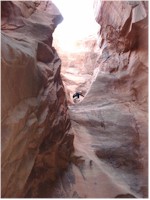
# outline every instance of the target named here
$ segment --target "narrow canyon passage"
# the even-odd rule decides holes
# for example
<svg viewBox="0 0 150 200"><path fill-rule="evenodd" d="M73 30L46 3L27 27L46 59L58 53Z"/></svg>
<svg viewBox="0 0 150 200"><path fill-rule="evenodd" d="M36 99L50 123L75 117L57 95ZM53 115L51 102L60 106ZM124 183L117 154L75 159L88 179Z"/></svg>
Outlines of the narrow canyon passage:
<svg viewBox="0 0 150 200"><path fill-rule="evenodd" d="M143 172L144 159L147 157L141 154L141 144L142 142L146 143L147 138L141 137L143 130L138 129L137 125L140 126L146 122L146 113L142 111L133 103L125 101L121 98L116 99L112 97L112 93L107 93L107 98L102 95L101 99L97 99L97 101L89 101L89 96L86 97L81 103L69 106L69 110L72 123L72 127L74 134L74 153L68 168L59 180L50 196L60 198L60 197L69 198L114 198L118 197L135 198L141 198L147 195L147 178L146 171ZM106 84L102 88L106 90ZM86 102L86 98L87 98L88 102Z"/></svg>
<svg viewBox="0 0 150 200"><path fill-rule="evenodd" d="M137 198L148 198L148 192L148 1L135 1L65 0L54 0L50 1L1 1L2 12L1 23L2 37L2 64L2 101L1 146L2 156L1 163L2 187L1 192L3 198ZM79 90L85 96L74 102L73 94ZM65 26L59 34L63 20Z"/></svg>
<svg viewBox="0 0 150 200"><path fill-rule="evenodd" d="M104 25L108 21L101 15L100 25L106 27L101 30L101 41L102 55L97 43L95 42L96 38L92 37L87 38L86 42L88 51L91 57L87 59L81 59L82 52L78 49L77 55L73 50L68 53L62 50L58 47L58 51L62 60L62 77L66 91L72 128L74 135L74 153L70 165L67 170L59 180L56 187L52 193L52 197L77 198L114 198L118 197L135 198L147 197L147 117L147 112L145 88L141 89L137 86L144 87L147 85L146 80L139 81L140 68L145 78L147 71L144 62L140 55L140 48L143 55L146 56L147 40L143 41L142 37L145 37L138 28L133 26L132 34L130 34L129 39L135 47L124 46L129 44L129 40L125 45L122 36L127 38L126 33L129 27L132 23L132 17L136 15L136 11L132 10L132 16L125 16L124 22L120 22L118 16L114 16L122 28L120 31L121 38L118 38L119 30L117 32L114 27L108 24ZM73 103L72 93L80 90L84 93L85 97L81 97L77 103ZM115 9L119 12L119 8L124 7L126 14L129 8L124 1L122 5L118 3L114 3ZM135 31L140 35L138 41L134 41ZM104 2L101 6L105 9L108 9L109 3ZM146 27L147 22L143 20L141 28ZM78 42L84 49L85 45L83 40ZM133 5L133 7L139 6L139 11L142 4ZM76 71L82 74L79 79ZM87 81L80 82L81 77ZM75 61L72 64L71 60L73 56ZM114 44L116 39L118 39L118 44ZM138 48L136 47L135 43L138 43ZM83 54L88 54L85 50ZM124 48L132 48L127 50Z"/></svg>

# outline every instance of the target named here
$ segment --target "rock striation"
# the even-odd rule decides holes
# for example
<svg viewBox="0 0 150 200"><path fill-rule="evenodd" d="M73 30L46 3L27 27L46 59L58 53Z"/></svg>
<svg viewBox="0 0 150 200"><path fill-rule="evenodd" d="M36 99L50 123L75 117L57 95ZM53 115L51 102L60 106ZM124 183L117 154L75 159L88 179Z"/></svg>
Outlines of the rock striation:
<svg viewBox="0 0 150 200"><path fill-rule="evenodd" d="M55 28L62 19L61 14L51 1L35 2L21 2L17 1L9 2L2 2L2 197L79 198L148 198L148 158L147 154L148 138L148 14L148 1L106 1L94 0L94 7L95 17L100 26L97 50L96 41L91 38L86 41L79 41L77 46L84 44L88 51L72 52L66 55L62 53L63 65L62 74L66 88L69 105L68 113L64 89L60 75L60 67L61 63L56 51L52 46L53 39L52 35ZM80 103L71 104L71 94L74 89L82 89L86 95ZM78 75L77 81L70 79L70 75L74 78Z"/></svg>
<svg viewBox="0 0 150 200"><path fill-rule="evenodd" d="M1 42L2 56L2 68L1 72L2 88L2 121L1 128L2 160L1 164L2 180L2 197L8 198L27 197L43 197L42 188L46 184L52 184L60 173L67 167L73 147L73 136L70 130L71 123L70 122L64 88L60 75L61 62L56 51L52 46L53 39L52 35L56 27L63 19L59 11L51 1L21 1L1 1L1 20L2 38Z"/></svg>
<svg viewBox="0 0 150 200"><path fill-rule="evenodd" d="M69 106L73 129L75 137L74 142L74 155L72 158L72 162L68 168L68 171L63 174L57 183L57 186L50 197L81 198L148 198L148 158L147 154L148 150L148 85L148 1L138 1L134 2L128 1L103 1L95 0L94 4L95 16L97 21L100 25L99 38L99 47L102 52L96 60L96 66L99 66L95 70L91 84L84 99L79 103Z"/></svg>

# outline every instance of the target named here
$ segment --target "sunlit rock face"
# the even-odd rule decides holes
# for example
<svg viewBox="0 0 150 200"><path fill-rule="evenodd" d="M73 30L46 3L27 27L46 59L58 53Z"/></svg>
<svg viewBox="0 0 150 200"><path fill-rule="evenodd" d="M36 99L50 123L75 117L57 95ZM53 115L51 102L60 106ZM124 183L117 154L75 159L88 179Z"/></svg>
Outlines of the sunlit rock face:
<svg viewBox="0 0 150 200"><path fill-rule="evenodd" d="M70 126L63 86L60 77L60 60L54 48L52 48L52 34L56 26L62 19L61 15L51 2L2 2L2 130L2 197L11 197L84 198L142 198L148 196L147 165L147 128L147 78L147 60L148 2L140 2L104 1L95 0L94 9L96 20L100 26L98 42L99 50L96 46L96 40L92 38L77 43L78 51L73 51L68 54L59 52L66 70L62 69L62 74L66 89L69 102L72 102L71 97L74 90L83 90L85 97L82 102L69 106L72 123L72 130L74 134L74 142L69 130ZM74 154L70 155L74 143ZM84 44L83 51L80 44ZM62 169L67 169L63 174Z"/></svg>
<svg viewBox="0 0 150 200"><path fill-rule="evenodd" d="M148 2L112 1L95 1L94 6L97 21L100 25L99 40L99 47L102 52L96 63L99 67L95 71L91 85L87 94L84 99L80 103L69 106L73 129L75 134L74 145L75 150L71 165L69 166L68 170L60 179L54 191L53 189L52 197L89 198L142 198L148 196L147 148L148 134L147 113L148 109L147 105L148 91L147 93L148 81L148 58L147 60L148 44L147 36L148 28Z"/></svg>
<svg viewBox="0 0 150 200"><path fill-rule="evenodd" d="M46 184L52 184L63 169L67 167L73 147L73 137L70 131L70 122L67 109L67 102L65 97L64 88L60 76L60 69L61 63L56 51L52 46L52 34L55 28L63 19L58 9L49 1L37 2L1 1L2 11L1 25L2 31L1 49L2 51L2 69L1 73L2 85L2 127L1 134L2 156L1 168L2 176L2 197L43 197L42 188Z"/></svg>
<svg viewBox="0 0 150 200"><path fill-rule="evenodd" d="M70 48L68 49L63 49L59 43L56 36L55 43L56 49L57 49L62 62L61 74L67 96L68 103L71 104L73 103L72 95L77 91L81 91L85 95L87 92L91 82L93 76L94 70L97 67L96 62L97 59L99 54L99 50L98 48L96 35L90 35L82 39L76 39L72 45L70 43Z"/></svg>

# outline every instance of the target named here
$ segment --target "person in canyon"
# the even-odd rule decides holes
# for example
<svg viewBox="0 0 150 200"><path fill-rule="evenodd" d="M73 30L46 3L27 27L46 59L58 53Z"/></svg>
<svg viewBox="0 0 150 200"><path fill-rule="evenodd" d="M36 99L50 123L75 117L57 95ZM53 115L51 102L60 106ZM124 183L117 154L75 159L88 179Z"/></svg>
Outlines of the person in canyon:
<svg viewBox="0 0 150 200"><path fill-rule="evenodd" d="M83 92L76 92L73 96L73 98L74 100L78 98L78 100L80 96L83 96L84 97L82 93Z"/></svg>

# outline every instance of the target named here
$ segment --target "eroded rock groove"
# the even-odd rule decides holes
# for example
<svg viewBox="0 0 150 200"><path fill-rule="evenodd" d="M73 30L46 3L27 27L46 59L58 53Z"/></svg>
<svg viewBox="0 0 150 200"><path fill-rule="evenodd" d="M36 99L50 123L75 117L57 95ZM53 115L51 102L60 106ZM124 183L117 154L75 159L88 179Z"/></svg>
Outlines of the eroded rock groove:
<svg viewBox="0 0 150 200"><path fill-rule="evenodd" d="M61 13L51 1L28 2L14 1L2 1L2 28L2 147L2 197L58 198L148 198L148 158L147 154L148 132L148 26L148 1L142 1L104 1L94 0L95 19L100 26L98 37L98 42L92 37L84 41L79 41L78 46L84 44L85 49L82 53L76 52L68 54L61 53L62 64L57 51L57 42L53 46L53 33L56 27L63 19ZM85 96L81 101L75 104L72 100L72 94L76 89L82 90Z"/></svg>

